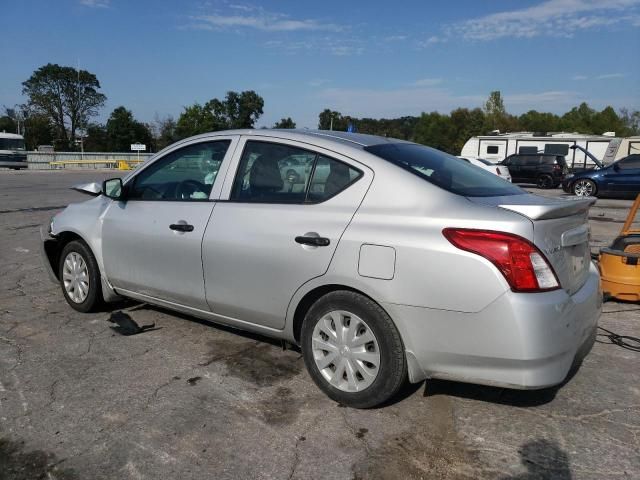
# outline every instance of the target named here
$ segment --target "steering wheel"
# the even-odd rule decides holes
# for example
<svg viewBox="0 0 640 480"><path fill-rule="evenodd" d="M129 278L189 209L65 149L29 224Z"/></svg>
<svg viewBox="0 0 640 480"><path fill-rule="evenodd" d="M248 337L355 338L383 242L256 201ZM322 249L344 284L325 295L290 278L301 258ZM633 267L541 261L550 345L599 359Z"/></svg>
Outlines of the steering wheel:
<svg viewBox="0 0 640 480"><path fill-rule="evenodd" d="M179 183L176 189L176 197L179 199L191 199L191 195L195 192L202 192L206 194L208 199L207 189L208 190L206 185L196 180L191 179L187 179Z"/></svg>

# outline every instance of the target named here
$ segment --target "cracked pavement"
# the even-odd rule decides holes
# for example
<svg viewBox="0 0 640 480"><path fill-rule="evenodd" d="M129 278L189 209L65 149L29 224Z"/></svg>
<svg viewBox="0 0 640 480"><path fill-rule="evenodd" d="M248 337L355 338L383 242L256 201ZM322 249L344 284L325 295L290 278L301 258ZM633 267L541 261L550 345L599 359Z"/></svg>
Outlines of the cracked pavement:
<svg viewBox="0 0 640 480"><path fill-rule="evenodd" d="M325 398L306 374L300 352L281 349L279 343L150 306L124 302L98 314L80 314L66 305L59 287L50 283L39 257L39 226L64 205L85 198L66 187L79 182L105 179L118 173L102 171L0 171L0 479L169 479L178 478L201 479L400 479L517 479L556 478L563 479L640 478L640 354L600 340L580 368L561 389L524 392L433 380L406 388L391 406L364 411L345 408ZM620 228L631 202L624 200L600 200L590 213L594 249L610 242ZM607 302L600 325L619 334L640 336L640 305ZM156 329L132 336L118 335L108 321L112 312L124 312L140 324L156 323Z"/></svg>

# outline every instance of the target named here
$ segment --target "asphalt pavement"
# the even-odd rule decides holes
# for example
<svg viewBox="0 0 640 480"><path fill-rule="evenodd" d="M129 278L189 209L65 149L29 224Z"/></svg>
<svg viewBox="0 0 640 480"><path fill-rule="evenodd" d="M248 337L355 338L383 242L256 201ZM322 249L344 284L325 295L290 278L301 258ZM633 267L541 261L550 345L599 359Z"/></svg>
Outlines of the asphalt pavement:
<svg viewBox="0 0 640 480"><path fill-rule="evenodd" d="M393 403L382 408L363 411L343 407L327 399L308 378L299 351L283 351L279 343L143 304L124 302L94 314L79 314L66 305L59 287L49 281L39 257L39 226L69 203L87 198L66 188L72 184L118 176L116 171L0 171L0 479L317 479L566 479L640 478L640 353L623 349L601 336L581 367L558 389L525 392L442 381L429 381L405 389ZM599 200L590 213L593 249L610 243L620 228L631 202L627 200ZM640 336L640 305L606 302L600 324L618 334ZM108 320L115 315L129 316L139 324L155 323L156 328L135 336L121 336ZM560 190L535 193L563 195Z"/></svg>

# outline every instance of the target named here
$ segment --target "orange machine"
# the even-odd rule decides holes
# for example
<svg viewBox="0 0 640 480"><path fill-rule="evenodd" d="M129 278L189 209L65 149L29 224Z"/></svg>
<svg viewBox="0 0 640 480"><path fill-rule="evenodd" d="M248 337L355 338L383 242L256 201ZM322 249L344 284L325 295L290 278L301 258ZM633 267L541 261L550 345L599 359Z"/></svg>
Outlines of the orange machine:
<svg viewBox="0 0 640 480"><path fill-rule="evenodd" d="M640 302L640 230L631 229L640 205L640 195L638 195L632 207L619 235L608 248L601 248L599 258L599 265L603 290L605 298L615 298L619 300Z"/></svg>

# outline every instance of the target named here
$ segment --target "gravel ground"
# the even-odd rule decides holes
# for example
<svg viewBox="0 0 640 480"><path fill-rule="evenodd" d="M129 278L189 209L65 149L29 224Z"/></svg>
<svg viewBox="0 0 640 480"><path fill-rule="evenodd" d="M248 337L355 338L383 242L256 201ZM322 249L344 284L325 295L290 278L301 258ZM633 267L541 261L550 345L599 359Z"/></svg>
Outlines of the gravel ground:
<svg viewBox="0 0 640 480"><path fill-rule="evenodd" d="M281 349L279 343L145 305L122 303L96 314L79 314L66 305L58 286L50 283L39 258L39 226L68 203L84 199L82 195L65 188L71 184L114 176L113 171L0 172L0 479L237 479L309 479L494 479L571 479L640 478L640 353L622 349L601 337L579 370L559 389L525 392L433 380L405 389L395 402L383 408L363 411L344 408L328 400L310 380L299 352ZM600 200L590 213L594 249L611 241L620 228L631 202L627 200ZM638 305L607 302L600 324L616 333L640 336L640 309ZM136 336L120 336L107 320L114 314L126 314L140 324L156 323L156 329ZM561 190L543 194L562 195Z"/></svg>

